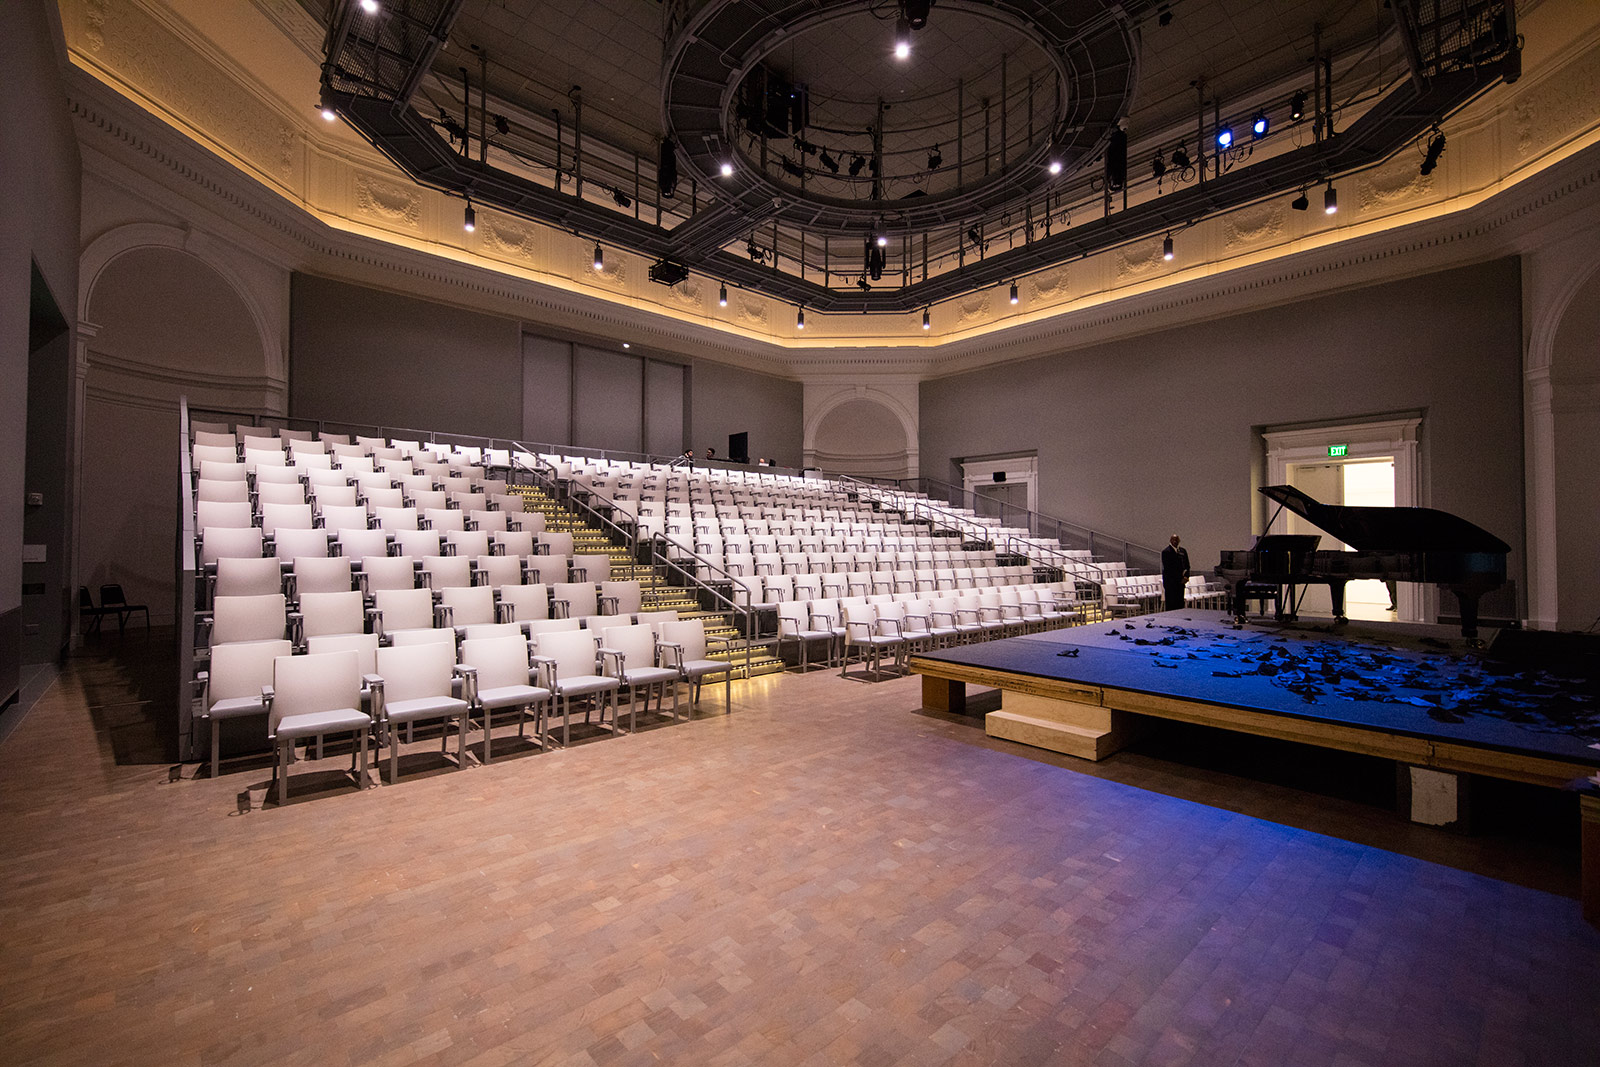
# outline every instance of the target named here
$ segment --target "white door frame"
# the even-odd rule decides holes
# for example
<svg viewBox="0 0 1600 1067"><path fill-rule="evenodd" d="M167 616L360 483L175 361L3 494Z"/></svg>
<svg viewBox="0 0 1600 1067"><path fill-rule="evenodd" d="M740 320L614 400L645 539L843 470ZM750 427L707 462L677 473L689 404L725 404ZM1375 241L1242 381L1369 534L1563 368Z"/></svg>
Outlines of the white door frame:
<svg viewBox="0 0 1600 1067"><path fill-rule="evenodd" d="M1267 447L1267 484L1287 485L1289 466L1348 462L1393 457L1396 507L1424 506L1419 432L1421 416L1285 430L1262 433ZM1402 583L1397 586L1397 618L1402 621L1422 621L1437 617L1437 590L1432 584ZM1347 445L1345 456L1329 457L1329 446Z"/></svg>
<svg viewBox="0 0 1600 1067"><path fill-rule="evenodd" d="M975 494L978 488L995 483L994 474L1005 473L1005 484L1025 484L1027 488L1027 510L1037 512L1038 492L1037 488L1038 472L1036 455L962 461L963 489L967 494Z"/></svg>

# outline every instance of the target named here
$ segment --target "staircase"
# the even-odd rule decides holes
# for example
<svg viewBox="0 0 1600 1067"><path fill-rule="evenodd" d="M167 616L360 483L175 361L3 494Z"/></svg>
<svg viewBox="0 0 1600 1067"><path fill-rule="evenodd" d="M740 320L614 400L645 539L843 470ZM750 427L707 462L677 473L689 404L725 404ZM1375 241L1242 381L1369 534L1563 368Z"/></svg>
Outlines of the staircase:
<svg viewBox="0 0 1600 1067"><path fill-rule="evenodd" d="M612 580L639 581L642 587L642 610L676 610L680 619L702 619L707 633L708 658L730 661L736 668L734 676L746 678L782 672L785 666L768 645L757 644L748 650L748 664L743 636L727 613L703 610L694 589L671 585L660 579L653 566L635 561L629 546L614 540L608 532L563 504L545 488L535 485L512 485L508 491L522 498L525 511L542 513L548 530L572 534L575 554L610 556Z"/></svg>

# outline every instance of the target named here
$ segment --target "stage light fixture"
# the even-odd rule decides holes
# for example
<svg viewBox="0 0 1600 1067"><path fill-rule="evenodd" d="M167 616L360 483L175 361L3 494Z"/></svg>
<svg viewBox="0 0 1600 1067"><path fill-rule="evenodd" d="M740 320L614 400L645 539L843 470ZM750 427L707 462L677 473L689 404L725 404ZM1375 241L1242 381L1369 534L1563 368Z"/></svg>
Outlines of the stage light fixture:
<svg viewBox="0 0 1600 1067"><path fill-rule="evenodd" d="M889 242L889 239L884 227L881 219L876 219L873 224L872 230L874 243L881 248L886 248Z"/></svg>
<svg viewBox="0 0 1600 1067"><path fill-rule="evenodd" d="M936 145L930 150L927 161L929 171L937 171L942 164L942 156L939 145Z"/></svg>
<svg viewBox="0 0 1600 1067"><path fill-rule="evenodd" d="M597 241L594 250L592 265L595 271L602 271L604 268L604 262L603 249Z"/></svg>
<svg viewBox="0 0 1600 1067"><path fill-rule="evenodd" d="M1173 167L1181 171L1190 168L1192 164L1184 147L1180 146L1174 150L1171 162Z"/></svg>
<svg viewBox="0 0 1600 1067"><path fill-rule="evenodd" d="M370 15L375 14L379 11L380 7L378 0L360 0L360 7L365 13Z"/></svg>
<svg viewBox="0 0 1600 1067"><path fill-rule="evenodd" d="M508 119L503 115L497 114L493 116L493 123L498 134L504 136L510 134L510 127Z"/></svg>
<svg viewBox="0 0 1600 1067"><path fill-rule="evenodd" d="M1324 212L1328 215L1332 215L1336 213L1338 209L1336 189L1330 181L1327 186L1324 197Z"/></svg>
<svg viewBox="0 0 1600 1067"><path fill-rule="evenodd" d="M721 176L726 177L732 176L734 172L734 168L731 161L722 161L720 168L720 172Z"/></svg>
<svg viewBox="0 0 1600 1067"><path fill-rule="evenodd" d="M1172 235L1169 232L1165 237L1163 244L1163 259L1170 262L1174 257L1174 243Z"/></svg>
<svg viewBox="0 0 1600 1067"><path fill-rule="evenodd" d="M796 329L801 330L805 329L805 316L804 307L800 306L797 310Z"/></svg>
<svg viewBox="0 0 1600 1067"><path fill-rule="evenodd" d="M475 231L475 210L469 199L465 205L463 225L465 232L471 233Z"/></svg>
<svg viewBox="0 0 1600 1067"><path fill-rule="evenodd" d="M747 240L746 250L749 257L753 262L762 262L764 259L764 252L751 238Z"/></svg>
<svg viewBox="0 0 1600 1067"><path fill-rule="evenodd" d="M933 0L902 0L902 10L912 29L920 30L926 27Z"/></svg>
<svg viewBox="0 0 1600 1067"><path fill-rule="evenodd" d="M321 117L330 123L336 121L337 117L337 113L331 107L323 106L320 110Z"/></svg>
<svg viewBox="0 0 1600 1067"><path fill-rule="evenodd" d="M1430 175L1436 167L1439 159L1446 147L1446 139L1444 134L1436 128L1427 145L1425 157L1420 168L1420 174L1424 176Z"/></svg>
<svg viewBox="0 0 1600 1067"><path fill-rule="evenodd" d="M719 285L719 306L725 308L728 304L728 292L725 283Z"/></svg>
<svg viewBox="0 0 1600 1067"><path fill-rule="evenodd" d="M1059 158L1050 158L1047 168L1049 173L1053 176L1061 174L1063 168L1063 164Z"/></svg>
<svg viewBox="0 0 1600 1067"><path fill-rule="evenodd" d="M632 206L632 200L620 189L613 189L613 196L614 202L621 208L626 209Z"/></svg>
<svg viewBox="0 0 1600 1067"><path fill-rule="evenodd" d="M851 177L857 177L866 164L865 158L857 153L852 159L848 168L848 172Z"/></svg>
<svg viewBox="0 0 1600 1067"><path fill-rule="evenodd" d="M930 309L925 308L922 315L922 329L926 331L931 329L930 313Z"/></svg>
<svg viewBox="0 0 1600 1067"><path fill-rule="evenodd" d="M911 24L903 15L897 19L894 40L893 53L896 59L904 60L909 57L911 50Z"/></svg>
<svg viewBox="0 0 1600 1067"><path fill-rule="evenodd" d="M822 149L819 154L819 162L833 174L838 174L840 170L840 165L837 159L831 155L826 149Z"/></svg>
<svg viewBox="0 0 1600 1067"><path fill-rule="evenodd" d="M1152 163L1152 170L1153 176L1157 181L1161 181L1164 177L1168 168L1167 164L1163 155L1158 152L1154 157Z"/></svg>
<svg viewBox="0 0 1600 1067"><path fill-rule="evenodd" d="M1309 200L1306 189L1302 188L1296 199L1291 202L1291 206L1294 210L1301 211L1307 211L1309 208Z"/></svg>
<svg viewBox="0 0 1600 1067"><path fill-rule="evenodd" d="M1231 148L1234 142L1234 134L1231 127L1225 125L1218 129L1216 135L1216 143L1219 149L1225 151Z"/></svg>
<svg viewBox="0 0 1600 1067"><path fill-rule="evenodd" d="M1270 127L1270 119L1264 110L1256 113L1252 120L1251 129L1253 139L1260 140L1268 134Z"/></svg>
<svg viewBox="0 0 1600 1067"><path fill-rule="evenodd" d="M1018 285L1015 281L1011 283L1009 293L1009 303L1016 306L1019 302L1019 290Z"/></svg>
<svg viewBox="0 0 1600 1067"><path fill-rule="evenodd" d="M1290 117L1293 122L1300 122L1304 116L1307 97L1304 90L1299 90L1292 95L1290 106Z"/></svg>

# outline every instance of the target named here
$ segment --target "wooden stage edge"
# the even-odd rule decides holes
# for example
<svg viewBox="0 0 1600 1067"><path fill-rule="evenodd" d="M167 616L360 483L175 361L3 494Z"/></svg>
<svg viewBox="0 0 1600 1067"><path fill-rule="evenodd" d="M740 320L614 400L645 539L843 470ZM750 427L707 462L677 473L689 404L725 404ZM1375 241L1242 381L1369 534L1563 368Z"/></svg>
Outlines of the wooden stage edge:
<svg viewBox="0 0 1600 1067"><path fill-rule="evenodd" d="M1105 735L1131 735L1136 728L1115 719L1130 714L1185 722L1394 760L1409 766L1444 772L1473 774L1560 789L1593 773L1592 766L1556 759L1420 737L1373 728L1218 705L1198 701L911 656L908 669L922 676L922 704L929 711L962 712L965 708L965 686L971 684L1082 709L1090 721L1101 715L1099 748L1095 746L1096 730L1083 731L1004 712L991 713L990 734L1094 760L1113 753L1120 743L1106 744ZM1581 794L1582 907L1585 918L1600 923L1600 795L1591 789ZM1083 745L1029 739L1030 726L1057 737L1082 732Z"/></svg>

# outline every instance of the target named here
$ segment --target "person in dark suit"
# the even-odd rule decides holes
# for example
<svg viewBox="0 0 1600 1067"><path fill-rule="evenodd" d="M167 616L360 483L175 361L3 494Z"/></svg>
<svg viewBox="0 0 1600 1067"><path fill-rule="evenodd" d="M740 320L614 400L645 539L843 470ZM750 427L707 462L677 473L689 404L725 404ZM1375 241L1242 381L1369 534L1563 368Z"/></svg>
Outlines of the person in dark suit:
<svg viewBox="0 0 1600 1067"><path fill-rule="evenodd" d="M1185 604L1184 590L1190 571L1189 559L1187 550L1181 547L1179 534L1173 533L1169 540L1169 545L1162 550L1162 573L1166 610L1175 610L1183 608Z"/></svg>

